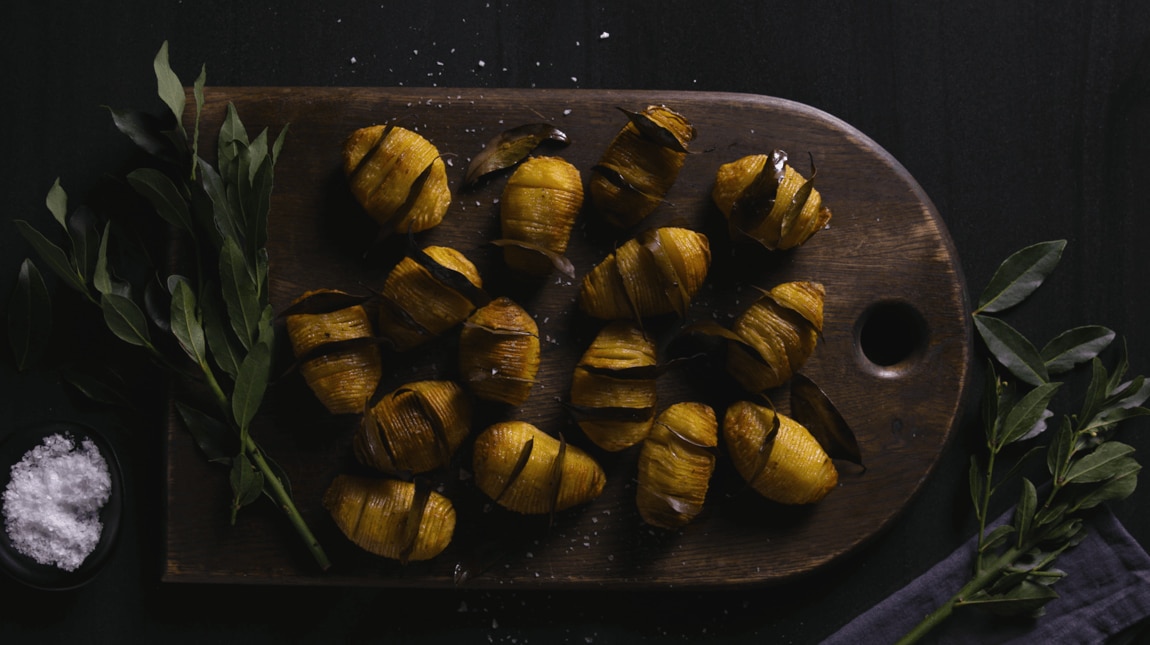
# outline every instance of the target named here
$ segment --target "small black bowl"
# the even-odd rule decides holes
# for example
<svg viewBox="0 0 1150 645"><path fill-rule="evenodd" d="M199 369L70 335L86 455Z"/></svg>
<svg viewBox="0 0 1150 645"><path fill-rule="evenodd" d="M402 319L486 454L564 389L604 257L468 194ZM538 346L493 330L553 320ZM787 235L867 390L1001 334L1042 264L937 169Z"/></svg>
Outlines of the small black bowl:
<svg viewBox="0 0 1150 645"><path fill-rule="evenodd" d="M101 536L95 548L77 569L69 571L50 565L42 564L19 552L14 546L3 524L3 514L0 512L0 567L12 578L30 587L46 590L64 590L78 588L93 579L108 559L115 546L120 526L124 500L123 479L116 453L106 438L93 428L69 422L50 422L17 430L0 442L0 510L2 510L3 492L10 483L12 466L21 461L27 452L42 443L45 438L55 434L71 436L78 446L83 439L90 439L97 447L107 463L111 480L110 497L100 512L102 524Z"/></svg>

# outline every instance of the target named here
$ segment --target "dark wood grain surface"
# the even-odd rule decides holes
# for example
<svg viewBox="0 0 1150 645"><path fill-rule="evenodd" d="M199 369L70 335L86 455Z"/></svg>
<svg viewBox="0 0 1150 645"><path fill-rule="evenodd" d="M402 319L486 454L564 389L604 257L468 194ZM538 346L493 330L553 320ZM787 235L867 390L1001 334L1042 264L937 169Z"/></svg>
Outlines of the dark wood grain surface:
<svg viewBox="0 0 1150 645"><path fill-rule="evenodd" d="M476 406L471 433L503 419L524 420L593 452L608 472L608 488L593 504L560 515L554 525L499 510L469 484L467 451L447 470L430 474L458 508L459 521L451 547L431 563L403 567L359 551L334 531L320 503L326 485L340 472L361 472L350 450L356 417L333 418L317 405L297 374L278 382L258 435L266 450L288 469L300 509L333 551L334 571L324 575L281 545L277 524L250 524L230 532L203 520L226 492L222 480L213 486L198 449L179 423L170 428L166 580L238 582L452 586L457 566L473 571L468 586L596 586L701 588L784 582L834 561L876 537L913 497L938 460L964 401L972 352L966 294L953 244L929 198L898 162L854 127L808 106L763 96L711 93L556 90L353 88L209 88L202 127L214 133L229 102L237 108L252 132L290 122L290 141L279 160L269 230L271 301L279 312L306 291L331 287L358 294L379 287L409 241L374 242L373 223L351 198L339 162L344 138L355 128L391 121L419 131L451 162L452 205L442 225L417 237L413 243L454 247L475 261L490 296L511 296L537 318L544 357L532 396L519 407ZM763 290L789 280L816 280L827 290L823 333L814 356L802 369L836 404L859 440L865 470L843 462L840 484L826 500L806 508L773 505L747 492L722 454L704 516L681 532L656 530L643 524L634 508L636 448L614 454L594 449L565 410L572 369L601 325L580 312L576 299L583 274L638 230L663 225L687 226L708 234L713 258L707 284L681 322L666 316L647 323L666 361L681 342L682 325L706 318L727 326ZM572 143L562 149L541 148L540 153L561 155L587 174L626 119L618 107L636 110L662 103L690 118L699 134L667 201L633 231L603 225L593 207L584 208L567 252L577 276L529 280L505 268L497 247L500 196L508 172L493 175L472 189L460 187L466 164L490 139L509 127L545 120L565 130ZM796 251L770 253L748 240L732 239L710 195L719 164L777 149L787 150L800 169L816 160L818 188L834 214L830 226ZM728 402L751 397L724 375L721 352L703 365L660 376L659 407L690 399L709 403L721 418ZM427 378L456 379L454 331L407 354L384 353L384 390ZM915 338L893 338L892 329L922 332ZM786 388L771 394L785 412Z"/></svg>
<svg viewBox="0 0 1150 645"><path fill-rule="evenodd" d="M173 67L187 84L206 66L209 87L259 86L401 88L438 98L448 86L476 95L492 88L613 91L724 92L779 97L813 107L852 125L904 167L938 209L972 295L982 289L1001 260L1020 247L1050 238L1069 241L1061 265L1034 298L1005 318L1039 344L1076 325L1105 324L1126 338L1134 373L1148 371L1150 306L1144 297L1150 225L1144 191L1150 163L1150 4L1136 0L1105 2L875 3L694 2L545 4L515 0L467 3L388 2L256 3L158 0L146 2L5 3L0 11L0 58L5 64L4 98L0 102L0 192L5 198L0 239L0 323L20 262L33 251L9 223L15 218L50 227L44 196L58 177L74 204L89 203L103 216L139 206L123 199L122 172L139 161L132 144L115 131L103 106L164 112L154 88L151 60L163 40L170 41ZM547 590L510 584L482 589L421 588L419 579L402 586L267 585L267 574L246 576L250 584L168 583L166 387L137 355L97 331L100 315L49 278L57 309L50 361L40 368L18 373L6 342L0 342L0 435L53 417L83 421L103 428L120 450L128 493L118 547L104 572L88 585L63 595L34 593L0 577L0 640L7 642L79 642L730 643L816 643L950 554L976 530L966 481L969 463L981 440L977 415L964 415L916 495L878 537L822 568L781 584L758 584L702 591L603 587ZM211 543L250 554L257 548L290 555L278 575L292 582L310 562L291 536L270 504L255 504L229 526L223 498L217 508L198 507ZM94 407L70 390L59 376L59 365L118 352L142 369L129 377L140 414ZM1136 541L1150 546L1145 485L1112 509ZM1142 456L1150 447L1146 419L1122 433ZM841 233L834 225L801 251L818 253ZM983 352L975 341L971 396L978 397ZM222 486L222 472L199 462L204 487ZM1006 510L1015 491L1008 485L992 512ZM314 463L289 457L288 467L302 474ZM836 165L815 158L828 181ZM1077 400L1060 400L1057 412L1072 412ZM1047 477L1038 463L1028 473L1037 481ZM719 151L690 160L714 163Z"/></svg>

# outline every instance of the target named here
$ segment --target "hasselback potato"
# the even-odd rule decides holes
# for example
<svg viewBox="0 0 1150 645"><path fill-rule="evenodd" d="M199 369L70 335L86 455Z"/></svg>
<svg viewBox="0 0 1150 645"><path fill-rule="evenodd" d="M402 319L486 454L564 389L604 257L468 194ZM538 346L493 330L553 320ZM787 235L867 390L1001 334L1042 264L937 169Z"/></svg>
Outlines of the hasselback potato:
<svg viewBox="0 0 1150 645"><path fill-rule="evenodd" d="M702 511L716 459L711 451L718 443L718 422L714 411L710 406L696 402L682 402L670 406L657 417L649 435L643 442L639 457L636 501L642 519L649 524L663 528L674 529L688 524Z"/></svg>
<svg viewBox="0 0 1150 645"><path fill-rule="evenodd" d="M487 305L476 310L465 323L460 333L459 348L460 373L465 384L478 398L518 405L526 401L534 384L540 361L540 343L537 323L523 308L507 297L499 297Z"/></svg>
<svg viewBox="0 0 1150 645"><path fill-rule="evenodd" d="M783 384L802 366L813 352L823 325L823 303L825 291L821 284L808 281L795 281L781 284L764 293L736 318L732 330L743 342L728 344L727 369L750 392L760 392Z"/></svg>
<svg viewBox="0 0 1150 645"><path fill-rule="evenodd" d="M783 504L805 504L819 501L837 485L838 473L831 459L807 429L794 420L767 407L746 401L739 401L727 408L723 423L723 438L738 474L757 492L767 498Z"/></svg>
<svg viewBox="0 0 1150 645"><path fill-rule="evenodd" d="M477 436L474 444L473 467L476 485L495 502L509 510L525 514L543 514L561 511L593 500L601 494L606 480L605 473L595 460L585 452L545 433L529 423L517 421L495 423Z"/></svg>
<svg viewBox="0 0 1150 645"><path fill-rule="evenodd" d="M750 237L769 249L786 250L800 245L828 224L832 215L830 209L823 205L821 194L814 187L814 172L810 179L805 178L787 163L787 153L776 149L771 155L751 155L723 165L718 169L712 195L713 201L726 218L733 233Z"/></svg>
<svg viewBox="0 0 1150 645"><path fill-rule="evenodd" d="M646 231L623 244L584 276L579 295L579 304L582 310L593 317L603 319L639 318L670 313L684 314L706 278L711 260L709 241L705 235L685 228L663 227Z"/></svg>
<svg viewBox="0 0 1150 645"><path fill-rule="evenodd" d="M558 157L532 157L523 162L510 177L500 200L502 239L497 242L503 247L504 261L512 268L534 276L547 275L559 264L566 262L564 256L572 228L583 203L583 187L579 171L570 163Z"/></svg>
<svg viewBox="0 0 1150 645"><path fill-rule="evenodd" d="M656 395L656 349L654 341L633 323L616 321L604 326L575 366L570 393L571 410L579 426L594 443L605 450L618 451L637 444L647 436L655 415Z"/></svg>
<svg viewBox="0 0 1150 645"><path fill-rule="evenodd" d="M349 475L338 475L326 490L322 502L340 530L355 544L373 554L406 562L432 559L450 545L456 521L456 513L449 499L430 490L422 490L414 483L390 479L378 479Z"/></svg>
<svg viewBox="0 0 1150 645"><path fill-rule="evenodd" d="M366 401L375 390L381 376L381 358L378 346L369 340L375 336L368 315L363 305L354 305L323 313L302 313L286 316L285 324L294 355L299 362L299 369L305 381L325 407L333 414L354 414L362 412ZM308 292L294 301L293 306L328 295L347 295L335 290L323 289Z"/></svg>
<svg viewBox="0 0 1150 645"><path fill-rule="evenodd" d="M395 125L376 125L355 130L345 141L343 149L343 168L353 195L365 210L380 225L382 234L394 232L403 234L422 231L438 225L446 214L451 198L446 175L446 168L436 147L419 134Z"/></svg>
<svg viewBox="0 0 1150 645"><path fill-rule="evenodd" d="M379 318L380 333L391 341L397 350L405 351L429 341L462 322L479 306L486 304L489 299L482 290L482 280L474 264L458 251L449 247L430 246L422 250L414 249L390 271L381 290Z"/></svg>
<svg viewBox="0 0 1150 645"><path fill-rule="evenodd" d="M452 381L427 380L406 384L384 395L364 414L353 438L353 448L356 458L363 464L388 473L422 473L446 466L469 432L471 419L471 404L462 388Z"/></svg>
<svg viewBox="0 0 1150 645"><path fill-rule="evenodd" d="M625 112L630 119L607 147L599 162L594 168L589 184L590 199L595 208L608 222L621 227L633 226L650 214L662 201L678 176L687 154L687 144L695 138L695 129L685 117L663 106L650 106L640 113Z"/></svg>

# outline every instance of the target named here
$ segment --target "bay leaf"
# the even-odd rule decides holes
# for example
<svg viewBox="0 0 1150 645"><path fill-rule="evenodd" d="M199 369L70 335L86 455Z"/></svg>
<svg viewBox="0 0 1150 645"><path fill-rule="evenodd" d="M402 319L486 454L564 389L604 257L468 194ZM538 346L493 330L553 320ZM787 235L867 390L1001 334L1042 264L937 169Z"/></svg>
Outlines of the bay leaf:
<svg viewBox="0 0 1150 645"><path fill-rule="evenodd" d="M101 294L100 303L106 325L118 337L125 342L137 346L150 346L150 335L146 316L137 304L128 297L115 293Z"/></svg>
<svg viewBox="0 0 1150 645"><path fill-rule="evenodd" d="M1129 456L1134 450L1133 446L1117 441L1108 441L1101 444L1092 452L1073 461L1065 476L1064 481L1068 483L1087 483L1103 481L1113 476L1117 473L1128 471L1133 458Z"/></svg>
<svg viewBox="0 0 1150 645"><path fill-rule="evenodd" d="M209 282L203 286L202 295L199 300L207 347L211 356L218 367L234 379L238 372L240 361L240 351L233 339L233 334L229 333L230 326L226 317L224 303L220 300L219 291L213 283Z"/></svg>
<svg viewBox="0 0 1150 645"><path fill-rule="evenodd" d="M1077 365L1092 359L1108 346L1115 337L1115 332L1103 326L1091 325L1067 330L1050 341L1040 352L1049 374L1060 374L1068 371Z"/></svg>
<svg viewBox="0 0 1150 645"><path fill-rule="evenodd" d="M1045 419L1053 415L1047 408L1051 400L1061 386L1061 383L1045 383L1029 391L1014 405L1010 408L1003 423L1002 431L998 438L1000 447L1035 436L1045 430Z"/></svg>
<svg viewBox="0 0 1150 645"><path fill-rule="evenodd" d="M1017 587L1005 593L992 595L984 591L980 591L956 603L960 606L979 606L997 615L1008 616L1033 616L1040 615L1046 604L1060 596L1048 586L1035 583L1024 579Z"/></svg>
<svg viewBox="0 0 1150 645"><path fill-rule="evenodd" d="M156 76L158 92L161 99L168 107L175 119L178 131L183 132L182 121L186 99L183 85L171 67L169 61L168 42L164 40L153 61L153 68Z"/></svg>
<svg viewBox="0 0 1150 645"><path fill-rule="evenodd" d="M72 265L86 285L94 273L100 246L102 241L97 226L97 219L95 214L88 206L82 205L74 210L67 219L67 229L72 245Z"/></svg>
<svg viewBox="0 0 1150 645"><path fill-rule="evenodd" d="M22 235L37 252L40 257L49 268L71 288L83 294L88 295L87 284L75 269L66 251L51 241L38 230L24 220L14 220L14 224Z"/></svg>
<svg viewBox="0 0 1150 645"><path fill-rule="evenodd" d="M1020 548L1030 536L1038 503L1036 486L1025 476L1022 480L1021 492L1019 501L1016 505L1014 515L1014 523L1017 527L1017 538L1016 545Z"/></svg>
<svg viewBox="0 0 1150 645"><path fill-rule="evenodd" d="M61 228L67 228L66 222L68 209L66 192L61 185L58 177L50 188L46 198L46 206Z"/></svg>
<svg viewBox="0 0 1150 645"><path fill-rule="evenodd" d="M996 527L984 535L980 549L981 552L986 553L1003 544L1009 537L1015 533L1015 527L1009 524L1005 524Z"/></svg>
<svg viewBox="0 0 1150 645"><path fill-rule="evenodd" d="M161 134L162 127L159 120L154 115L139 111L114 109L109 107L108 110L115 126L121 133L125 135L138 147L148 154L164 161L176 161L170 141Z"/></svg>
<svg viewBox="0 0 1150 645"><path fill-rule="evenodd" d="M188 233L194 233L191 215L188 205L176 184L163 172L150 168L139 168L129 173L126 179L133 189L150 203L158 215L170 224Z"/></svg>
<svg viewBox="0 0 1150 645"><path fill-rule="evenodd" d="M41 357L46 349L51 338L52 318L52 309L51 298L41 274L32 260L27 258L21 263L16 284L9 301L8 312L8 328L9 342L13 352L17 369L23 371L35 364Z"/></svg>
<svg viewBox="0 0 1150 645"><path fill-rule="evenodd" d="M250 504L261 496L264 486L264 479L262 473L254 468L246 452L240 452L232 461L232 467L230 473L230 481L234 495L233 502L233 524L234 522L234 511Z"/></svg>
<svg viewBox="0 0 1150 645"><path fill-rule="evenodd" d="M1035 244L1024 248L1009 256L999 267L980 296L976 308L976 312L988 313L999 312L1014 306L1027 298L1039 287L1058 264L1066 244L1066 240L1057 240Z"/></svg>
<svg viewBox="0 0 1150 645"><path fill-rule="evenodd" d="M239 450L234 433L220 420L182 402L176 402L176 408L184 425L208 460L215 463L230 464L233 457Z"/></svg>
<svg viewBox="0 0 1150 645"><path fill-rule="evenodd" d="M1023 382L1037 386L1049 381L1049 375L1038 351L1025 337L1012 327L998 318L982 315L973 316L976 328L990 351L1003 366Z"/></svg>
<svg viewBox="0 0 1150 645"><path fill-rule="evenodd" d="M1135 462L1126 473L1118 474L1106 480L1096 487L1092 488L1080 497L1075 499L1073 510L1084 510L1093 508L1105 502L1124 500L1136 490L1138 477L1141 467Z"/></svg>
<svg viewBox="0 0 1150 645"><path fill-rule="evenodd" d="M255 277L248 266L244 253L234 238L228 237L223 240L219 263L219 272L221 283L221 290L231 328L245 349L251 349L260 315L259 297Z"/></svg>
<svg viewBox="0 0 1150 645"><path fill-rule="evenodd" d="M131 397L128 387L121 374L106 365L86 365L71 364L61 367L61 377L70 385L90 400L101 404L134 410L140 407Z"/></svg>
<svg viewBox="0 0 1150 645"><path fill-rule="evenodd" d="M187 279L181 276L170 276L168 283L171 294L170 313L170 328L184 352L198 365L206 365L206 341L194 290Z"/></svg>
<svg viewBox="0 0 1150 645"><path fill-rule="evenodd" d="M237 424L243 430L247 430L259 409L270 377L271 353L268 345L264 343L254 343L251 349L240 364L231 398L233 416Z"/></svg>

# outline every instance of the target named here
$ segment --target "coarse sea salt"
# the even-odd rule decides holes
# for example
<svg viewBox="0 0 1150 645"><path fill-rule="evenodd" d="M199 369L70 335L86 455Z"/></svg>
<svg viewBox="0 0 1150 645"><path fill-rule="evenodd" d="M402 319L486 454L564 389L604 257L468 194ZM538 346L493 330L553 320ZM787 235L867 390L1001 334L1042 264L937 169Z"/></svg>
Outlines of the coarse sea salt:
<svg viewBox="0 0 1150 645"><path fill-rule="evenodd" d="M66 571L75 571L97 546L103 527L98 514L110 497L112 483L107 463L97 447L90 439L84 439L78 444L65 434L54 434L45 438L41 444L31 449L11 469L11 479L3 494L3 511L6 531L14 547L21 553L42 564L51 565Z"/></svg>

